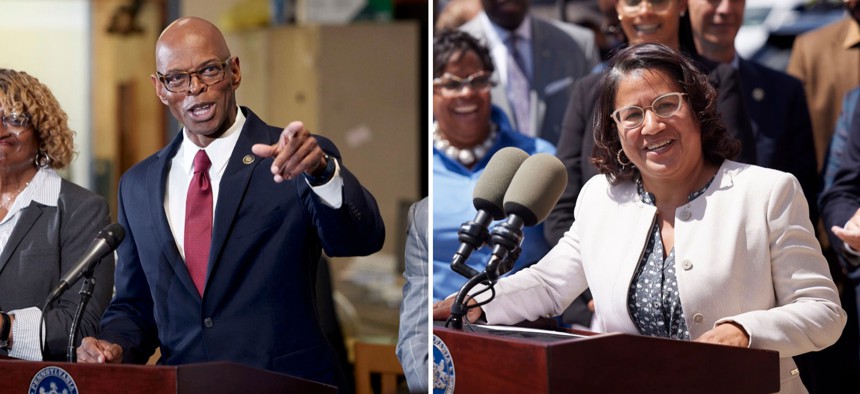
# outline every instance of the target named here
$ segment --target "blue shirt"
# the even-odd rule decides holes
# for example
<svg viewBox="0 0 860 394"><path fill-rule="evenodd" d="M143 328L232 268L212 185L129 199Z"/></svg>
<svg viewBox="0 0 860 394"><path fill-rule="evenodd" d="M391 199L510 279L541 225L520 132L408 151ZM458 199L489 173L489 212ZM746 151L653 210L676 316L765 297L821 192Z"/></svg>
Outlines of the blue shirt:
<svg viewBox="0 0 860 394"><path fill-rule="evenodd" d="M544 153L555 154L555 149L551 143L541 139L523 135L513 129L505 114L497 107L493 106L490 120L498 125L498 135L496 141L485 156L470 170L434 148L433 154L433 301L438 301L458 291L468 279L451 270L450 265L453 256L460 244L457 233L461 223L473 220L477 212L472 203L472 194L479 178L493 154L504 147L517 147L529 154ZM535 263L549 251L550 247L543 235L543 224L523 228L524 237L521 254L511 273ZM491 249L485 246L471 254L467 264L480 272L484 270L489 260ZM490 231L499 222L490 224Z"/></svg>

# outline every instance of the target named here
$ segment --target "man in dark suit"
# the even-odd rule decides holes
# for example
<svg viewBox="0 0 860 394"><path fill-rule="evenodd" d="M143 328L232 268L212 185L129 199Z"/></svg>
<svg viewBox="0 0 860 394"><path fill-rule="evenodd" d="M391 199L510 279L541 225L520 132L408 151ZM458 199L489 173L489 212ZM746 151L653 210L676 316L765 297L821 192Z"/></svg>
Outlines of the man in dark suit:
<svg viewBox="0 0 860 394"><path fill-rule="evenodd" d="M693 35L693 41L699 54L708 60L732 65L739 72L744 103L751 122L756 149L754 164L791 173L797 178L802 187L810 208L810 215L814 224L818 220L816 198L820 188L811 122L802 82L784 73L741 58L736 53L734 42L743 20L745 2L734 0L713 1L709 0L688 0L688 6Z"/></svg>
<svg viewBox="0 0 860 394"><path fill-rule="evenodd" d="M852 385L855 393L858 386L856 377L858 369L858 317L860 309L860 202L860 100L853 108L847 137L840 160L840 165L833 178L832 184L822 192L819 202L822 217L832 247L838 256L847 280L842 291L842 303L850 318L842 337L848 337L846 347L852 350L850 361L844 361L855 373L846 375L853 377Z"/></svg>
<svg viewBox="0 0 860 394"><path fill-rule="evenodd" d="M460 28L477 38L490 50L495 66L493 80L499 82L491 92L493 104L503 109L518 131L524 134L544 139L556 145L561 133L561 124L574 82L589 73L600 60L593 33L588 29L574 25L532 16L529 12L530 0L482 0L484 11ZM527 84L522 91L512 90L512 82L520 71ZM515 61L518 55L521 61ZM523 108L519 114L517 108Z"/></svg>
<svg viewBox="0 0 860 394"><path fill-rule="evenodd" d="M794 175L801 185L810 209L810 217L813 223L819 222L817 195L820 190L820 179L817 172L816 145L813 134L813 127L802 82L782 72L742 59L737 55L734 44L736 35L744 18L745 0L687 0L694 41L697 51L704 57L714 61L730 64L737 69L740 76L744 102L752 125L756 148L756 160L753 164L788 172ZM794 356L803 381L810 393L853 392L860 390L855 376L858 370L857 359L856 330L847 329L836 344L821 351ZM836 264L831 262L835 282L842 284L839 272L834 270ZM844 306L847 302L844 284L840 296ZM848 327L855 326L856 317L849 317ZM857 314L846 305L849 316Z"/></svg>
<svg viewBox="0 0 860 394"><path fill-rule="evenodd" d="M338 150L327 138L312 135L297 121L282 130L265 124L250 109L237 106L235 92L241 81L239 59L232 57L221 32L212 24L199 18L184 18L169 24L156 43L157 74L151 77L157 96L185 128L168 146L131 168L121 179L119 194L119 221L126 229L126 238L117 251L116 294L103 317L98 338L86 338L77 352L80 362L146 362L158 346L161 351L160 363L172 365L215 360L227 360L330 384L343 384L332 352L317 320L313 281L322 248L330 256L368 255L381 249L385 232L375 199L342 164ZM198 211L209 203L208 219L200 220ZM205 195L207 187L212 188L208 203L199 194Z"/></svg>

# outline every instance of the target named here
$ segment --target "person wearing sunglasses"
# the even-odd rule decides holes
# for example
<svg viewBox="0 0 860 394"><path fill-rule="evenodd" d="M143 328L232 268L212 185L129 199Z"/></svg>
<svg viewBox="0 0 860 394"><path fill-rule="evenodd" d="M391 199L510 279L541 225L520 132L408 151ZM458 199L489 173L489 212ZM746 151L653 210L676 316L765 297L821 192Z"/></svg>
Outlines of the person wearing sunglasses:
<svg viewBox="0 0 860 394"><path fill-rule="evenodd" d="M603 176L593 177L583 188L577 204L576 220L560 242L539 262L496 283L494 299L478 285L470 305L484 304L470 310L467 316L472 322L483 314L488 324L512 324L558 314L587 287L591 290L603 332L615 332L779 351L780 393L806 393L792 356L825 348L837 340L846 322L846 315L815 236L801 187L791 174L729 160L739 152L739 142L731 138L716 113L715 92L705 75L687 58L663 44L645 43L626 48L616 55L600 82L601 94L596 104L595 149L591 158ZM434 304L434 320L446 319L451 301Z"/></svg>
<svg viewBox="0 0 860 394"><path fill-rule="evenodd" d="M129 169L119 181L119 221L126 229L126 240L118 248L116 295L103 316L99 336L85 338L77 350L78 362L144 363L160 347L160 364L173 365L219 360L230 361L334 385L348 391L349 386L319 323L314 281L322 249L331 257L368 255L381 249L384 239L384 227L375 199L345 167L337 147L326 137L311 134L298 120L282 128L269 125L248 108L237 104L236 92L242 80L239 57L232 56L222 32L208 20L188 16L168 24L156 43L156 72L150 77L156 94L183 127L168 146Z"/></svg>
<svg viewBox="0 0 860 394"><path fill-rule="evenodd" d="M69 128L67 116L48 87L26 72L0 68L0 311L0 354L19 359L65 361L70 329L81 296L75 291L67 291L47 310L41 309L51 290L57 287L62 277L72 269L102 228L110 222L109 208L103 197L62 178L57 171L67 166L74 156L73 131ZM94 288L92 296L83 311L79 327L79 336L96 334L100 317L110 301L114 280L114 259L111 253L93 269ZM45 335L43 342L38 336L43 319ZM69 285L77 290L83 280Z"/></svg>
<svg viewBox="0 0 860 394"><path fill-rule="evenodd" d="M491 104L491 90L494 65L487 49L468 33L461 31L444 31L435 36L433 50L433 113L434 117L433 142L433 298L440 299L459 289L468 279L450 270L451 258L459 247L458 230L462 222L475 217L476 211L472 202L472 192L493 154L504 147L517 147L529 154L542 153L554 154L555 148L547 141L524 135L515 130L502 110ZM542 225L524 228L523 252L513 269L515 271L535 262L550 249L542 235ZM483 247L472 254L467 264L480 271L488 260L490 251Z"/></svg>

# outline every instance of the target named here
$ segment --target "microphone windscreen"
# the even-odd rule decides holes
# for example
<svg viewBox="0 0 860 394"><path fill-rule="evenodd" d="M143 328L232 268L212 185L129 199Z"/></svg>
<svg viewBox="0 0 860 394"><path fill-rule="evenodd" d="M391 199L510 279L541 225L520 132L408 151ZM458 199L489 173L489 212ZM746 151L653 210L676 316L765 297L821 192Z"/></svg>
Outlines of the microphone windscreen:
<svg viewBox="0 0 860 394"><path fill-rule="evenodd" d="M496 220L505 219L504 198L511 182L520 166L529 156L525 151L514 147L506 147L498 151L492 156L480 177L473 191L473 204L476 209L488 212Z"/></svg>
<svg viewBox="0 0 860 394"><path fill-rule="evenodd" d="M567 176L565 167L559 159L552 155L544 153L540 153L532 156L524 161L513 178L505 195L503 205L507 215L515 214L522 218L526 226L532 226L544 220L558 201L567 184Z"/></svg>
<svg viewBox="0 0 860 394"><path fill-rule="evenodd" d="M121 243L124 238L124 229L119 223L114 223L107 226L98 233L97 238L101 238L107 242L111 249L115 249Z"/></svg>

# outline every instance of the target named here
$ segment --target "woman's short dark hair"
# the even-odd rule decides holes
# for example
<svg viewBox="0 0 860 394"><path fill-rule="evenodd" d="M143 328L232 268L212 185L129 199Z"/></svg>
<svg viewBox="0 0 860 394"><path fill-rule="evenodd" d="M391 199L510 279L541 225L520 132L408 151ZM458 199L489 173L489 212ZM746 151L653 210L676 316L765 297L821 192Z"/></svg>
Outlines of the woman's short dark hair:
<svg viewBox="0 0 860 394"><path fill-rule="evenodd" d="M618 52L612 59L600 82L600 96L597 103L594 121L595 144L591 160L600 173L607 175L613 184L621 180L631 180L638 176L639 170L633 165L622 166L617 159L621 145L616 123L610 116L615 110L615 101L619 83L633 72L639 70L654 70L659 71L671 79L686 96L688 104L700 126L703 156L707 162L718 165L724 160L733 158L740 153L740 142L728 134L716 111L716 92L709 82L708 77L699 70L691 60L667 46L653 43L644 43L626 48Z"/></svg>
<svg viewBox="0 0 860 394"><path fill-rule="evenodd" d="M441 77L452 56L469 51L476 53L483 65L483 70L489 73L493 73L494 69L493 61L487 48L479 42L476 38L465 32L457 30L446 30L437 34L434 39L433 52L434 61L433 70L433 78Z"/></svg>

